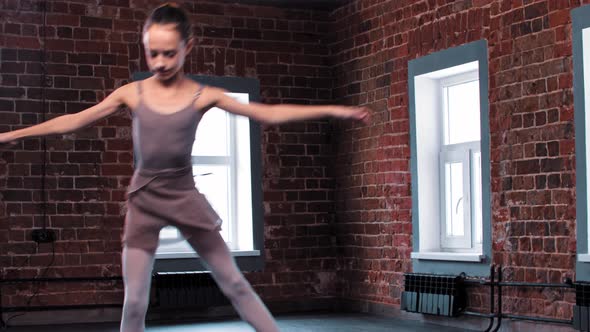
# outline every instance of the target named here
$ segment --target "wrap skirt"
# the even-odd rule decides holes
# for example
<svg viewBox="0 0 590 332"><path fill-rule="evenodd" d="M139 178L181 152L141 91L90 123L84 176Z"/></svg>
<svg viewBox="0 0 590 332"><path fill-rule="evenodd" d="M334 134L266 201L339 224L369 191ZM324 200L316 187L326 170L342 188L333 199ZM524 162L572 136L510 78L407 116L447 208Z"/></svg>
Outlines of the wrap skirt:
<svg viewBox="0 0 590 332"><path fill-rule="evenodd" d="M167 226L175 226L187 240L197 231L220 231L222 221L205 197L196 187L192 173L192 165L180 168L155 170L145 169L139 169L135 171L127 191L127 211L125 221L123 237L123 245L155 252L158 246L160 229Z"/></svg>

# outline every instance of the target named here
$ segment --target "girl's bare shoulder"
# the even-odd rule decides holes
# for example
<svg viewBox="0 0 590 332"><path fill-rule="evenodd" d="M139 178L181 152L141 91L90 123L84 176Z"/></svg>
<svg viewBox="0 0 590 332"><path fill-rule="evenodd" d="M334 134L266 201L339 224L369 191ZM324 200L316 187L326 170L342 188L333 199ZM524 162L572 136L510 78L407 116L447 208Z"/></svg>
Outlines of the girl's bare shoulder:
<svg viewBox="0 0 590 332"><path fill-rule="evenodd" d="M207 110L215 105L223 94L225 90L212 86L199 84L198 88L200 92L200 96L196 99L197 107L202 109L206 111Z"/></svg>
<svg viewBox="0 0 590 332"><path fill-rule="evenodd" d="M113 91L113 94L116 94L116 97L120 100L122 104L133 110L136 108L139 103L139 85L141 81L133 81L122 86Z"/></svg>
<svg viewBox="0 0 590 332"><path fill-rule="evenodd" d="M221 88L220 88L213 86L204 85L200 85L201 96L205 98L206 99L215 99L219 98L220 94L226 93L227 91Z"/></svg>

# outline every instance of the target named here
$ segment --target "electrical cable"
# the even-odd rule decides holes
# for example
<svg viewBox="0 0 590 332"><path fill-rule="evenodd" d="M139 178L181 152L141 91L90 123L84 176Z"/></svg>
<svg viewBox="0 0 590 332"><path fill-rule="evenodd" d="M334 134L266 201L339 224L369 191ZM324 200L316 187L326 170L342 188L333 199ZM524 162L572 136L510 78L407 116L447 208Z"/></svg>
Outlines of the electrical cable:
<svg viewBox="0 0 590 332"><path fill-rule="evenodd" d="M56 243L52 242L52 254L50 263L46 266L41 274L35 278L41 279L46 277L49 270L53 265L55 261L55 244ZM25 306L30 309L33 299L39 295L40 287L40 282L36 282L34 285L34 290L32 295L30 295ZM4 322L5 326L9 328L9 322L15 318L23 316L28 312L25 311L11 316Z"/></svg>
<svg viewBox="0 0 590 332"><path fill-rule="evenodd" d="M42 7L43 24L41 58L41 65L42 71L40 80L42 100L42 107L41 122L45 122L47 113L46 89L47 71L47 55L46 46L47 24L47 10L48 2L45 0L40 4ZM43 231L47 229L47 195L46 180L47 158L47 142L45 137L41 138L41 149L43 153L41 168L41 194L42 226ZM37 279L45 278L49 270L53 265L55 261L55 244L52 240L52 254L50 262L36 278ZM32 301L39 295L40 289L40 282L33 283L33 291L27 300L26 307L31 307ZM10 316L3 324L4 327L8 327L11 320L26 314L25 312ZM18 269L23 268L29 261L34 252L32 252ZM37 242L37 249L39 245Z"/></svg>

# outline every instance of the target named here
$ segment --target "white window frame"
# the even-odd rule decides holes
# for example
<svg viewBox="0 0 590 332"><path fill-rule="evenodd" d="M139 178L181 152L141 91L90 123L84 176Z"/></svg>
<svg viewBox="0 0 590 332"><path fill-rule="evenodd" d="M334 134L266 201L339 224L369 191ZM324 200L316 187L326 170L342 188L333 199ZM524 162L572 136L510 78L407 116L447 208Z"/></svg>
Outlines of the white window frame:
<svg viewBox="0 0 590 332"><path fill-rule="evenodd" d="M583 5L572 10L571 15L572 20L571 25L572 44L574 107L575 146L576 166L576 246L577 258L575 272L577 281L590 281L590 187L588 174L590 174L590 46L590 5Z"/></svg>
<svg viewBox="0 0 590 332"><path fill-rule="evenodd" d="M445 134L445 128L448 128L448 105L447 88L456 85L479 81L477 68L470 71L439 78L438 82L440 93L439 103L443 121L443 129L439 131L441 135L440 140L441 144L439 158L440 162L439 171L440 188L440 214L441 218L440 233L441 238L440 247L441 251L453 251L457 252L466 251L481 251L481 243L475 240L482 237L475 233L482 230L475 226L477 208L475 208L476 201L472 199L475 189L473 178L474 171L473 166L473 156L477 153L481 153L481 140L454 144L447 144L448 138ZM463 208L464 222L463 236L451 236L447 235L447 224L450 222L447 217L447 198L448 189L446 185L446 163L456 163L458 162L463 165L463 190L464 196L461 204Z"/></svg>
<svg viewBox="0 0 590 332"><path fill-rule="evenodd" d="M422 152L418 151L418 186L423 189L419 191L418 210L420 215L419 240L419 251L410 253L412 258L418 259L450 261L480 262L484 259L482 242L483 235L475 232L483 232L482 227L473 223L477 220L482 220L475 217L474 198L481 198L483 194L473 195L476 186L472 180L474 173L474 156L481 153L481 140L456 144L445 144L444 129L442 123L446 124L444 87L479 80L479 61L472 61L463 64L411 77L414 81L414 90L421 94L420 98L415 97L417 146ZM446 235L446 202L445 175L445 162L460 161L463 165L463 180L465 199L470 204L463 204L465 219L469 221L465 223L464 236L458 237L450 237ZM431 186L436 189L434 193L424 189ZM432 117L424 124L427 114ZM428 135L419 134L427 131ZM432 162L438 164L433 167Z"/></svg>
<svg viewBox="0 0 590 332"><path fill-rule="evenodd" d="M440 154L440 164L439 169L441 209L440 215L441 219L440 233L441 237L441 249L465 249L471 245L471 227L470 188L469 154L470 154L469 148L464 148L465 144L460 144L449 146L442 146ZM463 196L457 206L451 208L456 210L463 209L463 236L453 236L448 234L447 230L451 221L449 218L448 204L450 200L448 196L450 189L447 182L446 169L446 164L456 164L458 163L462 165L462 172Z"/></svg>
<svg viewBox="0 0 590 332"><path fill-rule="evenodd" d="M227 232L226 243L234 256L255 256L260 254L260 250L254 250L253 228L252 217L252 199L251 174L249 118L228 113L228 156L192 156L193 167L202 166L213 166L218 165L229 166L229 178L227 191L228 216L229 220L223 220L222 228ZM156 252L156 259L168 259L198 257L198 255L182 237L177 230L177 238L164 238L160 234L160 244ZM248 94L244 93L226 93L230 96L235 98L244 103L250 102ZM195 181L198 188L199 176L205 176L208 174L195 174ZM225 111L214 107L209 112ZM163 232L173 227L168 225ZM206 121L206 113L202 121ZM203 144L203 142L195 142L195 144Z"/></svg>
<svg viewBox="0 0 590 332"><path fill-rule="evenodd" d="M587 133L590 129L590 116L588 115L590 112L590 27L582 29L582 55L584 90L584 110L586 115L585 120L586 136L585 134L586 162L586 179L590 179L590 161L590 135ZM589 190L590 186L586 186L586 206L590 208L590 194ZM587 241L588 245L587 252L590 253L590 232L587 232ZM587 229L590 229L590 218L586 217ZM590 254L586 257L587 261L590 261Z"/></svg>
<svg viewBox="0 0 590 332"><path fill-rule="evenodd" d="M489 275L492 256L491 215L490 132L488 91L489 87L488 48L487 41L482 39L422 56L408 62L408 95L410 159L412 210L412 268L414 272L433 274L457 274L464 273L470 276L484 277ZM481 196L477 197L481 203L481 216L475 219L481 239L477 236L472 237L482 243L480 248L462 252L461 249L443 250L441 244L440 158L443 115L440 109L441 90L438 81L443 78L467 72L478 71L479 91L472 93L478 93L479 103L480 153L476 152L471 153L472 164L480 165L481 172L472 169L472 175L482 179L479 183L473 183L477 188L481 187Z"/></svg>

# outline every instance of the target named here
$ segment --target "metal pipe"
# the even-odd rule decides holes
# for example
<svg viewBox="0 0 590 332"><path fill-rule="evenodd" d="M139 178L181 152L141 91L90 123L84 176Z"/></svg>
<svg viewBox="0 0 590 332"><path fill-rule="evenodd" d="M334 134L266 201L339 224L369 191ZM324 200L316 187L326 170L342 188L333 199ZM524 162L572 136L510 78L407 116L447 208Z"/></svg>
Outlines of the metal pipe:
<svg viewBox="0 0 590 332"><path fill-rule="evenodd" d="M494 293L495 271L495 265L492 265L490 269L490 300L490 321L488 326L485 331L485 332L489 332L492 328L494 323L495 316L496 316L494 312L494 299L495 293Z"/></svg>
<svg viewBox="0 0 590 332"><path fill-rule="evenodd" d="M495 315L493 314L482 313L469 311L463 311L462 314L464 315L480 317L487 318L492 318L492 322L494 317L495 319Z"/></svg>
<svg viewBox="0 0 590 332"><path fill-rule="evenodd" d="M563 283L542 283L520 282L502 282L502 267L498 267L498 282L495 281L495 267L492 265L490 276L490 281L480 280L464 280L464 283L475 285L490 285L490 311L494 313L494 286L498 286L498 291L499 313L486 316L488 317L492 317L490 324L485 331L489 332L493 324L494 317L498 317L498 325L493 331L495 332L499 330L501 323L501 318L520 319L525 320L572 325L574 321L549 318L507 314L502 314L502 296L501 287L534 287L543 288L547 287L554 288L575 288L575 285L569 280L567 280ZM463 313L467 315L486 317L484 314L469 312Z"/></svg>
<svg viewBox="0 0 590 332"><path fill-rule="evenodd" d="M5 321L3 319L3 315L2 298L2 287L0 287L0 328L4 329L7 326Z"/></svg>
<svg viewBox="0 0 590 332"><path fill-rule="evenodd" d="M25 282L75 282L98 281L122 281L122 276L114 276L112 277L82 277L60 278L33 278L11 279L0 279L0 284L24 283Z"/></svg>
<svg viewBox="0 0 590 332"><path fill-rule="evenodd" d="M562 283L558 284L554 283L540 283L518 282L500 282L501 286L505 286L506 287L510 286L517 287L543 287L566 288L574 288L575 286L569 283ZM490 285L491 281L481 280L472 280L466 279L462 281L466 284L477 285Z"/></svg>
<svg viewBox="0 0 590 332"><path fill-rule="evenodd" d="M575 287L571 284L563 283L564 284L543 283L537 283L517 282L499 282L498 285L503 286L508 286L519 287L523 286L528 287L544 287L563 288L571 288Z"/></svg>
<svg viewBox="0 0 590 332"><path fill-rule="evenodd" d="M569 325L573 324L573 320L566 320L549 318L539 317L527 316L517 315L507 314L503 314L502 317L511 319L526 320L542 322L554 323L565 324L569 324Z"/></svg>
<svg viewBox="0 0 590 332"><path fill-rule="evenodd" d="M467 284L478 285L490 285L490 281L484 280L469 279L465 279L464 278L463 283Z"/></svg>
<svg viewBox="0 0 590 332"><path fill-rule="evenodd" d="M60 278L26 278L0 279L0 299L2 292L2 286L12 284L30 282L90 282L94 281L99 282L122 281L122 276L114 276L112 277L82 277ZM3 307L0 301L0 328L4 328L7 327L6 323L3 319L3 313L8 312L30 311L55 310L82 309L102 308L115 306L120 308L122 304L105 304L83 305L59 306L18 307Z"/></svg>
<svg viewBox="0 0 590 332"><path fill-rule="evenodd" d="M498 304L497 325L493 332L497 332L499 329L501 325L502 319L502 285L501 287L502 279L502 266L501 264L498 268L498 281L497 285L498 289Z"/></svg>
<svg viewBox="0 0 590 332"><path fill-rule="evenodd" d="M25 306L13 307L4 307L4 312L20 312L35 311L58 310L88 309L108 308L111 307L118 308L123 306L123 304L90 304L86 305L68 305L46 306L35 306L29 307Z"/></svg>

